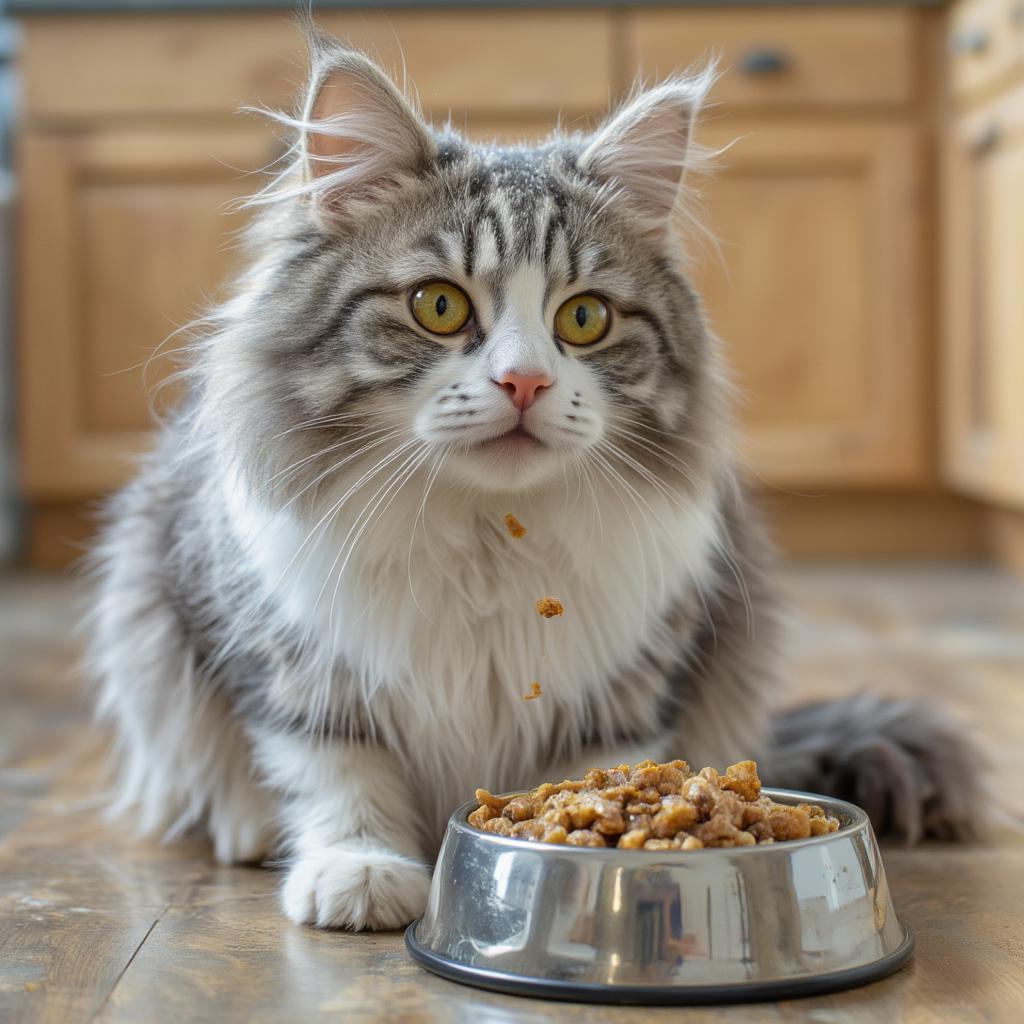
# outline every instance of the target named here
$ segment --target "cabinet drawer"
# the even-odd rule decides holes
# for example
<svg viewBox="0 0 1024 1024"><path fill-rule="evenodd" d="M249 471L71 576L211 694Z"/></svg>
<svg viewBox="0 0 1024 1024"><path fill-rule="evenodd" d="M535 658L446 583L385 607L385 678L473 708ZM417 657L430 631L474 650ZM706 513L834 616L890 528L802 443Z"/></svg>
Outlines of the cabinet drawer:
<svg viewBox="0 0 1024 1024"><path fill-rule="evenodd" d="M768 483L799 487L915 485L926 473L921 227L920 216L923 186L921 133L913 127L869 118L824 125L819 119L796 119L766 128L755 119L705 127L700 138L714 148L734 141L704 195L712 234L720 240L722 261L706 257L694 266L695 283L744 396L741 411L748 461Z"/></svg>
<svg viewBox="0 0 1024 1024"><path fill-rule="evenodd" d="M244 15L187 15L28 17L23 65L26 106L30 117L65 121L85 118L182 115L228 115L245 104L291 109L306 66L300 33L288 16L255 13ZM466 110L518 117L561 109L581 114L606 108L612 71L611 15L607 12L536 12L435 10L428 12L321 12L316 20L322 28L363 48L414 85L425 108L436 120Z"/></svg>
<svg viewBox="0 0 1024 1024"><path fill-rule="evenodd" d="M964 0L953 9L950 19L948 42L950 51L952 90L959 99L980 92L1017 70L1024 69L1024 0Z"/></svg>
<svg viewBox="0 0 1024 1024"><path fill-rule="evenodd" d="M881 9L875 7L820 10L786 8L774 10L752 9L719 11L643 10L629 16L630 65L646 76L661 75L704 60L711 53L720 53L723 78L715 88L714 98L725 105L757 109L794 106L812 108L827 105L901 105L913 100L915 63L915 12L904 8Z"/></svg>
<svg viewBox="0 0 1024 1024"><path fill-rule="evenodd" d="M952 121L949 132L945 186L945 286L942 291L944 305L946 468L950 481L964 491L990 501L1024 507L1024 404L1021 400L1021 383L1024 378L1024 191L1024 87L1023 83Z"/></svg>

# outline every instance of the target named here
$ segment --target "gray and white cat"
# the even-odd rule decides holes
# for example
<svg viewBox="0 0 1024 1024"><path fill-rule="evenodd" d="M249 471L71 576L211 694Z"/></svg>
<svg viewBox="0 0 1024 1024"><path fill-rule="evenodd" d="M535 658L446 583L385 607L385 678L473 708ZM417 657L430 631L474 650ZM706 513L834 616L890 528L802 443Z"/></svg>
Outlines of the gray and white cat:
<svg viewBox="0 0 1024 1024"><path fill-rule="evenodd" d="M721 353L686 277L673 217L684 206L698 150L690 137L712 73L670 80L633 98L592 137L555 137L538 148L481 146L429 127L389 79L361 53L320 38L312 42L312 78L301 115L284 118L297 136L294 162L264 193L247 239L248 267L227 302L204 321L190 371L191 391L135 480L115 499L99 553L100 585L92 649L103 713L114 721L121 754L121 807L137 806L144 830L170 835L202 826L223 863L288 854L283 907L293 921L353 928L399 927L421 913L444 818L479 785L501 792L640 757L685 757L698 766L759 757L768 782L846 794L870 806L878 822L911 836L965 832L972 793L945 782L969 777L970 749L946 720L913 705L862 698L769 717L780 696L779 605L766 573L772 557L737 478ZM566 614L547 621L533 606L545 594L562 599ZM513 512L529 530L517 540L504 527ZM540 700L522 700L536 679L544 688Z"/></svg>

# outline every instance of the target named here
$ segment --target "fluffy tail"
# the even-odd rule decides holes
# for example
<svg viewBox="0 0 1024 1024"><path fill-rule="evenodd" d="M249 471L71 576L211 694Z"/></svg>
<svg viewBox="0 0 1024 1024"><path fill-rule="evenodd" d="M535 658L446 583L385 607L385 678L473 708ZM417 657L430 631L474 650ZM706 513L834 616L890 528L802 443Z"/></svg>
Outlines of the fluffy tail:
<svg viewBox="0 0 1024 1024"><path fill-rule="evenodd" d="M958 841L982 836L990 818L986 759L962 726L943 706L921 700L890 700L862 693L851 698L806 704L781 712L773 722L773 744L762 773L766 785L814 791L848 800L866 809L878 834L900 836L909 846L929 837Z"/></svg>

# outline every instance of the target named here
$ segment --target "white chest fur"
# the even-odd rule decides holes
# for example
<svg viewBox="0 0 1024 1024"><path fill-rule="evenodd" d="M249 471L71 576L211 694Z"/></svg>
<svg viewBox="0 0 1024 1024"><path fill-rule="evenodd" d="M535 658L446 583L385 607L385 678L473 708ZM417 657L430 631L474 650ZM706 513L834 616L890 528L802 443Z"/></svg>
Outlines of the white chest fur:
<svg viewBox="0 0 1024 1024"><path fill-rule="evenodd" d="M266 512L231 486L229 508L233 524L265 586L273 589L290 624L307 632L312 658L310 698L330 706L360 700L389 745L402 752L413 778L429 778L433 787L463 795L473 783L501 788L524 783L523 766L535 766L558 742L591 729L596 708L607 720L637 712L629 703L642 698L617 684L638 653L652 639L666 605L686 589L703 583L715 535L715 513L699 506L687 513L651 494L646 509L612 494L578 495L572 487L509 501L434 489L421 512L422 486L413 486L353 542L359 524L343 516L308 540L310 527L288 512ZM547 620L536 613L535 601L546 594L561 599L565 615ZM506 511L515 513L529 529L521 540L509 536L502 519ZM316 692L330 680L349 689L348 697ZM524 702L533 680L541 683L543 697ZM346 667L342 682L324 666L340 664ZM452 806L451 793L437 791L439 806Z"/></svg>

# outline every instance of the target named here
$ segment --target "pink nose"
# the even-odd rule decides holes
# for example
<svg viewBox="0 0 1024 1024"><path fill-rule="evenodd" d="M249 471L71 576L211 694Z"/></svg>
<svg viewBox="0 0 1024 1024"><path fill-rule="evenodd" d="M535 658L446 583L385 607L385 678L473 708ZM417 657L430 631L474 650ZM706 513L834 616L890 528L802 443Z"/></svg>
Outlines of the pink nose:
<svg viewBox="0 0 1024 1024"><path fill-rule="evenodd" d="M495 382L506 391L514 405L522 412L534 403L538 391L551 386L553 379L543 374L536 374L508 372Z"/></svg>

